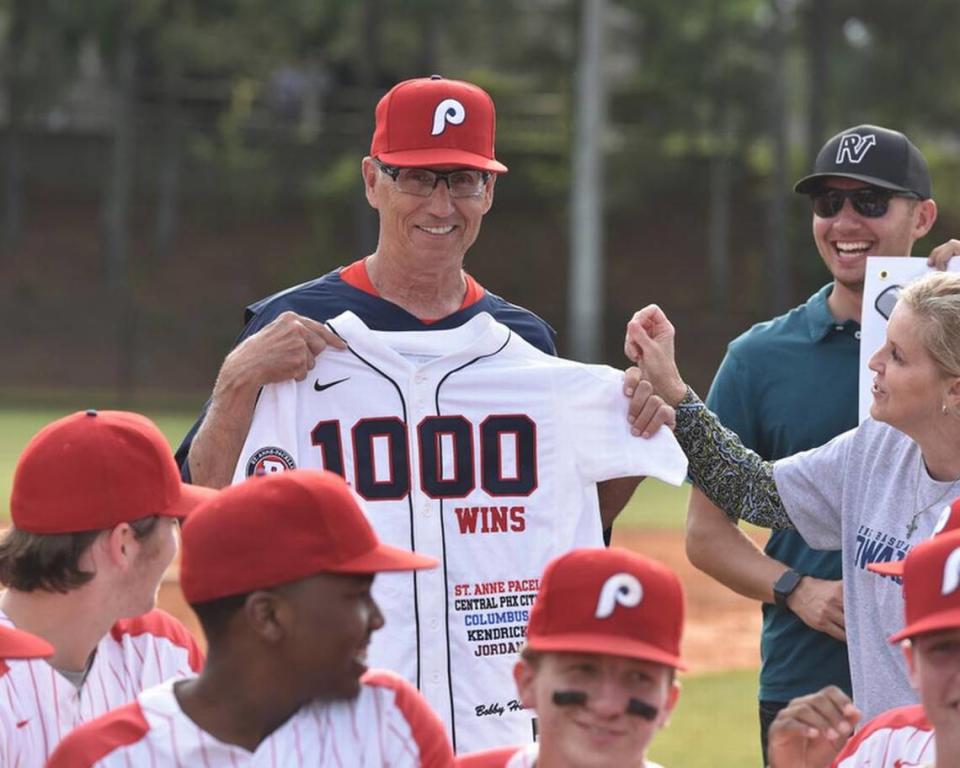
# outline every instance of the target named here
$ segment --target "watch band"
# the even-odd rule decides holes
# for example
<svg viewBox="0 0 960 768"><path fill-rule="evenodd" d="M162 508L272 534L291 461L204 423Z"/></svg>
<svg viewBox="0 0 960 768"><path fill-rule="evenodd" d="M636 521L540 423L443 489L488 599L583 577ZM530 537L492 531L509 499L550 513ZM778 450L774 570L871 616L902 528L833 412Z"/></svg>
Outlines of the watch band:
<svg viewBox="0 0 960 768"><path fill-rule="evenodd" d="M787 603L787 599L797 587L803 575L791 568L784 572L776 581L773 586L774 600L775 604L782 609L789 610Z"/></svg>

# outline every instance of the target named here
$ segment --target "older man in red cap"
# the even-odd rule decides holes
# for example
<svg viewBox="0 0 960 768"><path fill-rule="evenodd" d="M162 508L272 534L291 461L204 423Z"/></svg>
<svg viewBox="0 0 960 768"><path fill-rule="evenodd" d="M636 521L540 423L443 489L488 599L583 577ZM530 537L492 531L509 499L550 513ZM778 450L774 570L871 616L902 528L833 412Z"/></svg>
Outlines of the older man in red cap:
<svg viewBox="0 0 960 768"><path fill-rule="evenodd" d="M314 366L315 357L329 344L343 346L322 323L350 309L371 329L385 332L456 328L479 313L486 311L544 352L554 353L553 331L542 319L486 290L463 269L466 253L478 236L483 217L491 208L497 176L508 169L494 157L495 107L485 90L466 82L433 76L405 81L392 88L376 106L376 125L369 156L362 159L361 170L367 200L379 215L379 240L374 253L310 282L280 292L247 307L245 327L236 348L226 357L204 414L182 443L176 458L194 483L220 488L230 483L250 423L260 387L293 378L303 380Z"/></svg>
<svg viewBox="0 0 960 768"><path fill-rule="evenodd" d="M301 766L449 768L454 757L440 721L413 687L389 672L366 670L366 649L372 634L384 624L370 591L375 574L386 571L412 571L437 565L435 561L379 542L347 484L335 473L296 470L252 480L231 488L198 510L184 526L181 576L184 595L198 615L209 642L209 659L203 672L194 679L168 683L143 693L135 702L74 731L51 758L49 768L105 768L135 766Z"/></svg>
<svg viewBox="0 0 960 768"><path fill-rule="evenodd" d="M154 608L160 579L177 551L176 521L215 492L182 484L167 440L151 421L134 413L89 410L52 422L31 440L16 465L11 498L12 527L0 542L0 581L8 588L0 596L0 626L15 627L42 638L52 649L47 659L37 655L5 661L0 679L0 710L17 724L14 739L41 764L61 739L75 726L133 699L143 688L199 670L203 656L189 632L174 618Z"/></svg>
<svg viewBox="0 0 960 768"><path fill-rule="evenodd" d="M913 548L904 560L867 566L880 577L902 578L907 626L890 637L890 642L902 644L912 682L920 696L921 704L893 709L870 720L850 739L861 713L841 690L832 687L793 701L778 716L771 728L771 768L907 768L944 768L960 764L960 498L944 509L933 538Z"/></svg>
<svg viewBox="0 0 960 768"><path fill-rule="evenodd" d="M645 758L648 747L658 730L665 726L681 692L674 673L684 667L679 654L684 612L684 595L679 579L669 568L655 561L616 547L608 550L580 549L557 558L546 567L527 628L526 643L514 671L518 694L517 704L535 710L540 740L530 745L484 751L458 757L457 768L659 768Z"/></svg>
<svg viewBox="0 0 960 768"><path fill-rule="evenodd" d="M284 290L246 307L244 331L221 366L210 400L176 453L185 478L216 489L230 484L262 385L306 378L327 345L343 349L344 343L322 323L349 309L373 331L443 330L459 327L479 313L488 313L541 351L555 355L554 330L535 314L488 291L463 269L466 253L478 237L483 217L492 207L497 177L509 169L495 157L496 110L490 94L472 83L435 76L402 81L385 94L375 109L376 124L369 155L362 160L361 170L366 198L379 216L378 244L373 253L309 282ZM636 487L637 479L623 478L600 483L600 508L607 528ZM635 434L651 433L665 420L659 413L652 422L646 416L637 420Z"/></svg>

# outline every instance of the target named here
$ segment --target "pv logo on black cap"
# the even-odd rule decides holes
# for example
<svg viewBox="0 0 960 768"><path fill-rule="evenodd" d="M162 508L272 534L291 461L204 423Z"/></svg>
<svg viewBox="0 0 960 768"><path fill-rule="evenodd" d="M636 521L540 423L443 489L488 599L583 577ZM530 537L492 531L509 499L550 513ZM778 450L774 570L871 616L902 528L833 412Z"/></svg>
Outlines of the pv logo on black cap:
<svg viewBox="0 0 960 768"><path fill-rule="evenodd" d="M870 148L876 145L877 141L875 134L867 134L863 135L855 133L850 133L842 136L839 143L836 160L837 165L842 164L846 161L854 164L858 164L863 160Z"/></svg>

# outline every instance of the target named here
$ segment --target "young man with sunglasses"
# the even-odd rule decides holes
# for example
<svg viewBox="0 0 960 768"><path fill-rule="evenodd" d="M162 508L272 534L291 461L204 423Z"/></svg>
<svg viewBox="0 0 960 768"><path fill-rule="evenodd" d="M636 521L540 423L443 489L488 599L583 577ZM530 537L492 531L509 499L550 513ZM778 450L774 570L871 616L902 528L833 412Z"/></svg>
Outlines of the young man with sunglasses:
<svg viewBox="0 0 960 768"><path fill-rule="evenodd" d="M860 318L867 256L910 256L914 242L928 233L937 216L928 169L921 152L900 132L864 124L836 134L819 151L812 174L798 181L794 191L811 197L813 240L833 279L806 302L781 316L753 327L730 344L707 398L707 404L749 447L770 461L821 445L857 424ZM849 693L851 688L845 640L840 553L811 550L796 531L775 531L763 552L699 491L693 489L688 513L687 551L692 563L735 591L763 602L759 704L762 749L766 760L766 732L777 713L792 699L834 684ZM960 240L951 240L932 251L928 262L942 269L960 250Z"/></svg>

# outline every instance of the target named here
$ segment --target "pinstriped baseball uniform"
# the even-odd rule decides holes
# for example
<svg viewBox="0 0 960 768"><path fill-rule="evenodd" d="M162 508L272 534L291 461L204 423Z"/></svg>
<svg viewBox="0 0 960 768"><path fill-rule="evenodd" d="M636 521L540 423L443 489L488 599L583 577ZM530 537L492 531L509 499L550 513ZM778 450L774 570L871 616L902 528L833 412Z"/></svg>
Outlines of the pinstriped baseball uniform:
<svg viewBox="0 0 960 768"><path fill-rule="evenodd" d="M202 653L191 635L176 619L160 610L155 610L137 618L119 621L98 644L92 663L79 689L43 659L9 659L0 664L0 706L5 718L15 723L15 739L25 754L36 755L36 763L24 763L24 767L42 764L63 737L79 725L131 701L143 690L171 678L192 675L202 667ZM10 619L0 611L0 625L12 626Z"/></svg>
<svg viewBox="0 0 960 768"><path fill-rule="evenodd" d="M837 768L908 768L933 765L936 757L936 748L933 727L927 719L921 705L911 705L890 710L870 720L850 739L833 764Z"/></svg>
<svg viewBox="0 0 960 768"><path fill-rule="evenodd" d="M65 740L49 762L49 768L124 768L161 765L165 768L219 768L223 766L242 768L283 768L300 766L340 768L449 768L453 757L443 726L414 688L392 673L370 671L362 679L361 691L355 700L332 702L314 702L303 707L259 744L255 752L219 741L199 727L182 712L173 691L173 680L141 694L136 701L82 727Z"/></svg>
<svg viewBox="0 0 960 768"><path fill-rule="evenodd" d="M384 542L437 558L442 567L427 572L377 575L373 590L387 623L372 639L369 658L372 666L393 669L418 686L447 726L457 753L532 740L531 715L518 704L511 672L542 570L551 557L576 547L603 545L596 483L613 477L651 475L679 485L686 473L686 458L668 429L645 441L630 435L622 372L603 366L583 365L546 355L485 313L452 330L421 332L372 332L352 313L344 313L328 323L349 344L349 351L325 350L309 379L264 386L235 474L235 483L260 470L270 472L294 467L327 469L343 474L363 500L376 532Z"/></svg>

